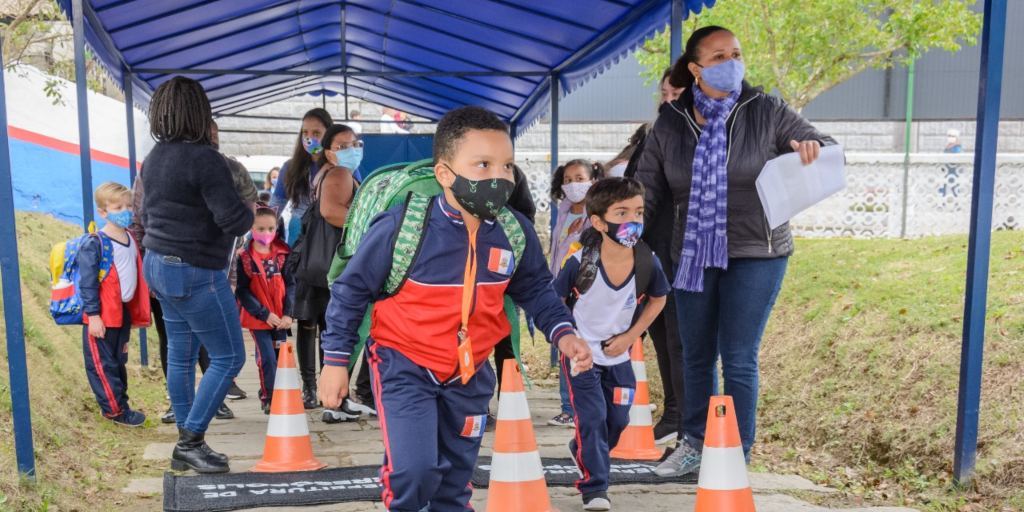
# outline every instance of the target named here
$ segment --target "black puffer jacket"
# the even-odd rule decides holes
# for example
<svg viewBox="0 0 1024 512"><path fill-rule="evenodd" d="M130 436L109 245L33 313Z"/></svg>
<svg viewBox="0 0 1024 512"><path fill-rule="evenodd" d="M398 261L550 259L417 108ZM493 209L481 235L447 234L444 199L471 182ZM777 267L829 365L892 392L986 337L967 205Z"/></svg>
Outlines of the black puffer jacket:
<svg viewBox="0 0 1024 512"><path fill-rule="evenodd" d="M755 181L767 161L792 150L790 141L818 140L823 146L836 144L835 140L821 133L782 100L744 83L740 97L727 123L728 137L728 211L727 218L728 250L730 258L772 258L792 255L794 245L788 222L771 231L756 190ZM659 116L646 140L637 168L636 178L646 187L646 224L654 229L645 232L645 238L651 246L670 250L672 261L678 264L688 208L694 155L701 129L693 113L693 94L687 89L680 98L661 110ZM671 236L665 229L672 225Z"/></svg>

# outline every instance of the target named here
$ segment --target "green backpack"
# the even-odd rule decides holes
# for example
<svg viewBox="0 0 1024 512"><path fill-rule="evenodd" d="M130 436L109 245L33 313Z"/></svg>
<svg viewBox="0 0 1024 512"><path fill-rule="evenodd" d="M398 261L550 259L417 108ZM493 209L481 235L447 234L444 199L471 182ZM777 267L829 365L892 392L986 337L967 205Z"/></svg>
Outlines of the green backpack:
<svg viewBox="0 0 1024 512"><path fill-rule="evenodd" d="M347 217L342 241L337 250L327 277L329 286L340 276L358 248L372 220L379 214L396 206L404 204L403 214L393 252L393 264L383 291L386 296L395 295L405 280L419 251L434 196L442 193L442 188L435 178L432 158L415 162L391 164L377 169L367 176L357 191ZM497 218L511 244L515 262L520 262L526 246L526 235L513 213L507 208L503 208ZM516 359L520 362L519 337L520 333L519 316L513 301L505 296L504 308L511 326L511 336ZM350 360L354 364L368 336L372 309L372 304L368 309L359 330L360 339Z"/></svg>

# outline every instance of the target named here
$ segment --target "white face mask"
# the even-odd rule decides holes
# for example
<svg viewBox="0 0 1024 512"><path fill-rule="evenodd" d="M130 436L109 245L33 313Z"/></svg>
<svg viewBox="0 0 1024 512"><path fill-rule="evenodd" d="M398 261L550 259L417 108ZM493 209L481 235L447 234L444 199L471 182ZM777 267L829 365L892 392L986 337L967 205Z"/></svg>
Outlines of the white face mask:
<svg viewBox="0 0 1024 512"><path fill-rule="evenodd" d="M592 184L592 182L575 182L564 184L562 186L562 190L566 197L566 199L573 203L577 203L581 202L585 199L586 195Z"/></svg>
<svg viewBox="0 0 1024 512"><path fill-rule="evenodd" d="M623 162L617 164L608 170L609 176L616 177L623 177L627 167L627 162Z"/></svg>

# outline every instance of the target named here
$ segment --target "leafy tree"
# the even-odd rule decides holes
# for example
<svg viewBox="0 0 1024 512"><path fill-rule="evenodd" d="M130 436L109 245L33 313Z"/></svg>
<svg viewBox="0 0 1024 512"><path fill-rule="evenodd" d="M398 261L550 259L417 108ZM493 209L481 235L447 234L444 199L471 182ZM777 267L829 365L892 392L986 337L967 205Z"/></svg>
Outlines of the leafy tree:
<svg viewBox="0 0 1024 512"><path fill-rule="evenodd" d="M69 80L75 80L75 74L73 56L70 50L74 36L69 23L55 0L8 0L0 2L0 33L2 38L4 66L14 70L18 64L31 64L52 75ZM86 52L86 65L87 85L89 89L120 99L122 95L87 47ZM51 77L44 85L44 91L54 104L64 104L62 81Z"/></svg>
<svg viewBox="0 0 1024 512"><path fill-rule="evenodd" d="M717 4L684 22L683 37L701 26L720 25L734 31L742 45L748 81L779 93L793 108L801 109L822 93L867 69L879 69L907 63L932 48L955 52L965 45L974 45L981 26L981 16L971 10L975 0L742 0L719 0ZM659 80L663 71L669 64L669 35L667 29L646 41L637 57L646 68L644 75L651 82Z"/></svg>

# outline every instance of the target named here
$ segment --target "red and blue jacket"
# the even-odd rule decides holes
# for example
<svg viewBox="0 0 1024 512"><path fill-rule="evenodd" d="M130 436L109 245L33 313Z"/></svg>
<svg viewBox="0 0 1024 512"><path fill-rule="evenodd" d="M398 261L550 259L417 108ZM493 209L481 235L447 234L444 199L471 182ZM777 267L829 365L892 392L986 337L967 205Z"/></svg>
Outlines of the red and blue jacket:
<svg viewBox="0 0 1024 512"><path fill-rule="evenodd" d="M142 257L138 250L138 242L134 240L136 249L137 284L135 294L127 304L130 317L127 322L123 317L125 303L122 299L120 281L115 264L111 264L108 272L102 281L99 281L100 258L113 260L113 252L104 251L100 237L108 237L104 232L98 232L96 236L91 236L83 242L76 258L80 274L78 289L81 296L83 307L83 322L88 325L88 316L99 315L105 327L109 328L132 327L149 327L151 320L151 315L148 286L143 276Z"/></svg>
<svg viewBox="0 0 1024 512"><path fill-rule="evenodd" d="M237 279L236 296L240 305L240 319L243 328L253 330L269 330L273 329L266 321L271 312L279 317L291 316L294 299L294 279L287 270L285 263L290 250L282 239L276 237L270 247L270 253L262 254L255 251L251 240L237 252ZM269 266L264 263L269 262Z"/></svg>
<svg viewBox="0 0 1024 512"><path fill-rule="evenodd" d="M346 366L359 338L358 330L368 305L374 303L370 335L374 342L400 352L418 365L432 371L437 378L447 380L457 374L457 334L460 328L463 283L469 236L460 213L439 194L429 217L419 252L409 271L407 280L394 296L386 297L382 292L392 265L392 257L403 211L401 205L375 217L342 275L331 285L331 298L326 315L327 329L321 336L325 365ZM522 261L511 261L512 247L501 226L493 221L481 223L477 236L477 272L474 303L468 328L477 367L485 361L496 344L510 333L511 327L503 310L504 295L508 295L531 316L552 344L574 331L573 317L551 286L552 277L533 227L520 213L514 212L527 238Z"/></svg>

